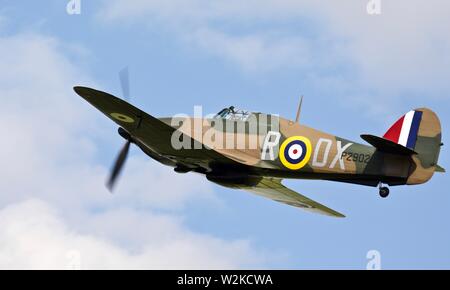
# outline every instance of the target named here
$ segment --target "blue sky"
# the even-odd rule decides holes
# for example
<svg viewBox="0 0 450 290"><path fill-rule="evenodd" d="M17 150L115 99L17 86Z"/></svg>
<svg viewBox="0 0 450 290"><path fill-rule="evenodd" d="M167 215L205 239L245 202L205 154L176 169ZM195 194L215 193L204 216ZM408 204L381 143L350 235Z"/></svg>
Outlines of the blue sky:
<svg viewBox="0 0 450 290"><path fill-rule="evenodd" d="M5 119L1 122L4 133L15 127L13 145L4 144L3 159L11 162L11 168L1 170L11 179L0 183L1 229L23 229L31 225L40 230L23 238L23 246L14 248L15 257L0 262L0 268L62 268L72 248L81 258L81 266L89 268L245 268L322 269L337 268L366 269L368 250L379 250L383 268L450 268L450 251L448 174L436 174L428 184L411 187L393 187L389 199L380 199L375 188L319 181L289 180L286 185L345 214L346 219L335 219L314 215L242 192L220 188L193 174L182 176L160 167L134 148L116 194L110 197L103 187L104 177L122 143L114 125L70 91L73 85L89 85L120 95L118 73L125 65L130 68L132 103L155 116L168 116L179 113L193 114L193 105L202 105L205 113L213 113L228 105L294 117L299 94L305 95L301 123L356 141L362 133L382 134L400 115L415 107L428 106L440 115L445 143L449 112L450 37L448 16L437 5L449 6L439 1L382 1L381 15L367 15L365 1L348 1L344 4L327 1L210 1L191 0L185 1L82 1L81 15L67 15L65 1L26 2L1 0L0 8L0 40L4 57L0 82ZM17 245L19 238L5 231L0 234L0 241ZM448 156L444 145L439 164L448 168ZM31 250L25 239L42 240ZM23 224L12 218L26 212ZM56 248L62 257L47 252Z"/></svg>

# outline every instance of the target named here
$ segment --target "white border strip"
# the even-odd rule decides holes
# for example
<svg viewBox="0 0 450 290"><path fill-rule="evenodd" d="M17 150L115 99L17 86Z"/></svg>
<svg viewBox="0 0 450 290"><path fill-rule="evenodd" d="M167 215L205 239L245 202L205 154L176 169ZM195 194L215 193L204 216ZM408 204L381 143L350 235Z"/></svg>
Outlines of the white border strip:
<svg viewBox="0 0 450 290"><path fill-rule="evenodd" d="M409 135L413 119L415 111L410 111L405 115L401 131L399 138L398 144L402 145L406 147L407 145Z"/></svg>

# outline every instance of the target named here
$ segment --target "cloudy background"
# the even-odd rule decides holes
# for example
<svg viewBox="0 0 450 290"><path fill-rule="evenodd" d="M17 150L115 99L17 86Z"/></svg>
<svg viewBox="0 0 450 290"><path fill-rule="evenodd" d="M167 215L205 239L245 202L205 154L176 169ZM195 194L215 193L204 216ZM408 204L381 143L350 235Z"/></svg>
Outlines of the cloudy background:
<svg viewBox="0 0 450 290"><path fill-rule="evenodd" d="M157 116L185 113L192 114L194 105L202 105L206 114L230 105L294 117L298 95L305 95L301 122L357 141L361 133L382 134L401 114L415 107L428 106L438 113L445 131L449 120L450 72L450 5L449 1L382 0L381 15L367 15L366 1L310 1L292 0L207 1L197 0L149 1L137 0L81 1L81 15L70 15L65 11L68 1L50 0L37 2L0 0L0 128L2 132L0 154L0 268L346 268L365 269L367 251L376 250L381 253L382 268L450 268L450 200L447 175L435 175L431 182L421 186L392 188L389 199L381 200L375 188L316 181L286 181L287 185L347 215L346 219L334 219L310 214L242 192L219 188L195 174L180 175L155 163L134 147L115 195L111 195L104 189L104 180L122 142L115 125L72 92L73 85L88 85L120 95L118 71L128 64L130 69L132 103ZM439 163L448 168L449 160L445 145Z"/></svg>

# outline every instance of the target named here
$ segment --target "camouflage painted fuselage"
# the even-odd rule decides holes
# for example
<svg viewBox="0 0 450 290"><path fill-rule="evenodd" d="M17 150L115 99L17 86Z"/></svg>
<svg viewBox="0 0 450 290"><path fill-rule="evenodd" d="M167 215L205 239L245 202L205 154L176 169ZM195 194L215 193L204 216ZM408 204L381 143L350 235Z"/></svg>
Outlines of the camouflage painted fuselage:
<svg viewBox="0 0 450 290"><path fill-rule="evenodd" d="M204 134L194 139L210 148L195 149L195 145L191 143L191 149L179 149L168 154L155 156L158 149L148 155L158 160L167 159L162 162L175 167L206 174L212 180L230 180L244 179L248 176L256 178L260 176L269 177L299 179L317 179L338 181L375 186L380 182L392 185L406 184L413 162L410 156L386 153L377 151L374 147L351 141L307 127L279 117L279 124L276 129L281 133L280 145L288 138L292 136L302 136L310 139L312 152L307 164L298 170L293 170L284 166L277 153L274 160L261 160L263 153L263 144L268 132L273 130L269 124L267 129L258 135L256 148L248 149L249 137L238 138L237 128L241 127L243 121L226 121L221 129L211 127L212 119L197 120L193 119L187 120L188 126L182 126L177 128L185 134L182 138L187 138L197 135L193 124L197 122L202 124L202 133L212 130L225 135L223 148L209 147L208 140L203 139ZM219 153L229 158L221 160L211 160L208 156L211 150ZM234 140L234 148L228 149L224 148L227 139ZM169 125L173 122L171 118L159 119ZM240 142L245 142L245 146L238 146ZM264 125L258 127L263 129ZM245 149L234 149L239 147Z"/></svg>

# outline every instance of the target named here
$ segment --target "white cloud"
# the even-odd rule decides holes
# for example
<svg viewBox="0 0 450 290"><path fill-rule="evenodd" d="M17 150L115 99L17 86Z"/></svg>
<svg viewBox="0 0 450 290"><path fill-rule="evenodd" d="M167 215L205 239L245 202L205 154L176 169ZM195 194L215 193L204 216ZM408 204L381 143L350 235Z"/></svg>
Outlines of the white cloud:
<svg viewBox="0 0 450 290"><path fill-rule="evenodd" d="M100 154L99 142L110 144L111 138L119 138L114 131L104 130L108 121L72 91L73 84L94 84L63 52L65 47L56 39L38 34L24 33L0 38L0 67L4 68L0 73L0 94L2 102L0 109L0 130L3 134L0 150L0 159L4 165L0 169L0 262L0 268L64 268L79 252L83 268L233 268L259 264L261 255L253 250L247 240L224 240L220 238L198 234L188 229L176 210L181 208L189 201L203 201L212 206L217 206L219 201L205 182L195 175L183 176L173 173L170 169L159 166L142 154L132 156L116 194L112 195L105 190L104 183L108 169L98 163L96 156ZM168 210L171 214L158 215L153 212L154 208Z"/></svg>
<svg viewBox="0 0 450 290"><path fill-rule="evenodd" d="M220 56L240 66L244 71L251 72L271 71L271 70L290 67L304 66L310 63L311 55L307 42L303 39L299 38L283 38L265 33L263 34L239 36L228 35L219 31L208 29L199 29L189 39L201 48Z"/></svg>
<svg viewBox="0 0 450 290"><path fill-rule="evenodd" d="M414 89L432 91L431 93L438 93L443 89L450 89L445 77L450 71L450 32L447 28L450 24L450 19L447 12L450 8L450 2L439 0L426 1L414 0L402 0L398 1L381 1L382 5L381 15L375 16L368 15L365 10L366 1L333 2L320 8L329 23L328 32L336 38L342 38L347 40L343 53L357 66L362 76L364 84L373 87L379 87L383 90Z"/></svg>
<svg viewBox="0 0 450 290"><path fill-rule="evenodd" d="M0 211L0 269L158 269L185 268L189 269L210 268L233 268L245 266L254 266L254 263L262 261L258 254L253 250L247 241L226 241L205 235L197 234L187 231L181 223L168 216L158 216L151 213L139 213L129 210L114 212L110 212L99 218L95 215L87 216L88 222L92 224L90 233L80 233L69 226L59 215L57 210L46 203L39 200L29 200L16 204L10 205ZM113 233L115 239L125 238L142 239L147 243L141 247L132 249L110 240L107 235L99 236L98 231L105 232L105 225L109 225L110 234ZM136 237L136 230L130 229L131 224L140 225L140 234Z"/></svg>
<svg viewBox="0 0 450 290"><path fill-rule="evenodd" d="M104 188L104 182L108 169L97 165L93 159L99 153L95 141L98 135L103 135L100 124L107 124L106 119L72 91L73 85L87 82L79 71L59 51L60 44L54 39L37 35L24 34L7 38L0 38L0 53L4 56L0 61L1 67L11 68L0 72L0 92L2 99L0 122L0 129L8 135L1 146L0 157L9 165L0 169L3 177L0 183L1 192L9 192L0 195L0 202L17 200L23 196L28 197L30 193L40 193L57 202L72 204L82 200L86 203L104 202L104 196L110 197ZM208 184L197 186L195 191L185 190L198 182L199 175L188 178L171 173L169 168L163 168L141 154L139 158L131 157L125 173L130 182L119 185L124 187L123 193L118 195L117 199L108 203L128 204L136 202L164 207L180 206L186 200L196 196L212 199ZM99 138L121 138L112 130L108 137L104 136ZM163 192L149 193L149 188L167 189ZM136 193L138 198L132 198L130 191ZM135 186L131 188L131 184L143 184L143 187ZM172 179L178 181L173 183L166 181ZM91 191L101 193L93 195ZM61 195L61 190L67 194Z"/></svg>
<svg viewBox="0 0 450 290"><path fill-rule="evenodd" d="M366 10L367 1L356 0L344 1L265 0L261 1L204 1L200 0L170 1L113 0L105 2L99 16L102 20L138 23L151 29L167 31L188 44L235 64L245 72L257 73L283 70L287 68L299 68L303 73L303 79L315 79L319 83L330 80L330 75L337 73L335 87L326 89L342 96L375 115L392 114L391 109L398 106L404 97L437 98L448 98L450 87L447 77L450 73L450 19L448 15L450 2L443 0L422 1L412 0L382 1L381 15L369 15ZM319 85L318 90L324 89L324 85Z"/></svg>

